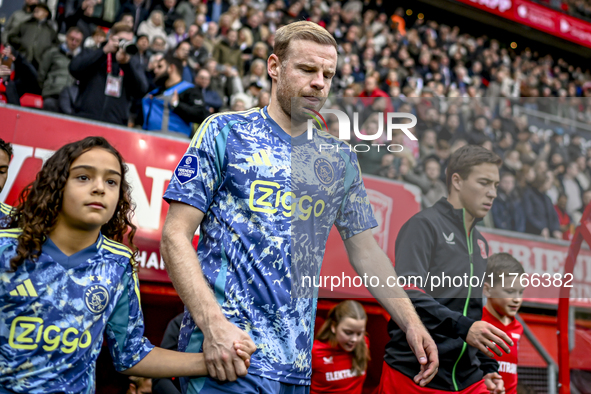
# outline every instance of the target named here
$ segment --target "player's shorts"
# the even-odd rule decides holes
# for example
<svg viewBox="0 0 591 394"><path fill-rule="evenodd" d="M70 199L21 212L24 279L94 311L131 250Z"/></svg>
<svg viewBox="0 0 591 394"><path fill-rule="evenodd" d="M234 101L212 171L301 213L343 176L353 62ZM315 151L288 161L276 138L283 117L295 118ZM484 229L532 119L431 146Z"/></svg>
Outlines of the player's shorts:
<svg viewBox="0 0 591 394"><path fill-rule="evenodd" d="M288 384L254 375L248 374L247 376L238 378L235 382L220 382L214 379L207 377L188 380L181 379L183 391L183 394L209 394L228 393L251 394L310 394L310 386L296 385Z"/></svg>
<svg viewBox="0 0 591 394"><path fill-rule="evenodd" d="M392 368L384 361L380 383L378 390L373 394L436 394L451 393L448 391L433 389L419 386L410 378L398 371ZM489 394L489 391L486 387L483 379L462 390L454 393L461 394Z"/></svg>

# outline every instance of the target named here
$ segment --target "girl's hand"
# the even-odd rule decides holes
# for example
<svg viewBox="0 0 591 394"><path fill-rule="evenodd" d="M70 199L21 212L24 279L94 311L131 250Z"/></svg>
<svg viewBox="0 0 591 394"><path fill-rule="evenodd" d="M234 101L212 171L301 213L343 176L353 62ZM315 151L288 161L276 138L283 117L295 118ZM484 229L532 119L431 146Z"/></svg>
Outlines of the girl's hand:
<svg viewBox="0 0 591 394"><path fill-rule="evenodd" d="M246 368L249 368L250 364L250 356L256 351L256 347L252 341L244 341L246 342L238 341L234 341L234 347L238 356L242 358L244 361Z"/></svg>

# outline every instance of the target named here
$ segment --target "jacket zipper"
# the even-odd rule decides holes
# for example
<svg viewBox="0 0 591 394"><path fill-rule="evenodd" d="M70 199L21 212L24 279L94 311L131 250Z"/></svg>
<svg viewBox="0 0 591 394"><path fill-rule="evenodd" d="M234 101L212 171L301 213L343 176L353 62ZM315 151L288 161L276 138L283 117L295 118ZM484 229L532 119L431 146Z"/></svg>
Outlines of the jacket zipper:
<svg viewBox="0 0 591 394"><path fill-rule="evenodd" d="M468 249L470 265L470 279L473 274L473 257L472 232L468 230L465 226L465 209L462 210L463 216L463 225L465 229L467 243L468 245ZM458 386L456 380L456 368L461 358L465 352L468 344L464 341L461 352L453 367L452 372L452 380L454 387L454 391L459 391ZM467 316L469 302L471 295L471 281L469 281L469 286L468 295L465 303L463 312L463 316Z"/></svg>

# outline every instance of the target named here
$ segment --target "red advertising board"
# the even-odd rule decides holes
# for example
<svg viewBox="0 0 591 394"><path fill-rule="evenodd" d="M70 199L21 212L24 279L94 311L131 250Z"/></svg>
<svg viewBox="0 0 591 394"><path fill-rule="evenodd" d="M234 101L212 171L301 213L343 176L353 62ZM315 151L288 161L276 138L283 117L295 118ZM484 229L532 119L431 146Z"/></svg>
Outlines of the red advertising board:
<svg viewBox="0 0 591 394"><path fill-rule="evenodd" d="M136 209L134 221L139 226L135 241L139 248L140 279L145 282L170 282L159 252L159 241L168 206L162 198L173 170L187 148L188 141L101 124L58 115L49 115L41 112L4 106L0 106L0 138L13 143L15 154L9 170L8 181L0 196L0 200L10 204L15 202L19 192L32 180L46 158L62 145L92 135L103 135L121 152L128 165ZM409 218L420 210L420 194L417 187L372 176L364 176L366 188L379 225L373 232L378 244L394 262L395 239L400 228ZM541 238L513 233L483 229L483 233L489 242L491 252L510 252L522 263L529 274L561 274L568 246L565 242L545 242ZM356 274L348 262L346 251L338 233L333 230L329 237L321 276L356 278ZM579 255L575 271L571 295L574 305L591 307L591 252L584 248ZM320 297L351 298L372 297L364 286L337 286L331 291L330 283L320 288ZM528 301L556 303L556 296L547 289L541 287L527 289L526 296Z"/></svg>
<svg viewBox="0 0 591 394"><path fill-rule="evenodd" d="M516 22L576 43L591 48L591 24L582 20L532 2L528 0L456 0L460 2L490 13Z"/></svg>

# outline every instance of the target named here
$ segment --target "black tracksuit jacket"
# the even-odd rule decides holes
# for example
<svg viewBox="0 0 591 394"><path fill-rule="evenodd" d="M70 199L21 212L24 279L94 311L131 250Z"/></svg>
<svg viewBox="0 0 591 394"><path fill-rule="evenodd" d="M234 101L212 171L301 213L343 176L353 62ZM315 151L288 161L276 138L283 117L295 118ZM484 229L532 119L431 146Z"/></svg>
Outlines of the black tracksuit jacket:
<svg viewBox="0 0 591 394"><path fill-rule="evenodd" d="M447 391L459 391L481 380L485 374L498 371L498 363L464 341L472 324L482 318L482 279L486 269L488 246L484 238L474 226L466 232L463 218L464 212L454 208L444 197L433 206L415 215L404 224L396 239L395 266L398 277L420 276L424 281L429 277L428 282L413 281L413 286L406 286L405 289L422 321L437 344L439 357L439 372L426 387ZM411 378L419 373L420 365L409 346L404 332L391 320L387 326L392 340L386 346L385 360L388 365ZM473 279L474 288L467 282L458 287L449 284L431 289L431 277L436 276L441 277L442 273L452 278L458 275L464 283L464 275L477 277L480 283L476 287L476 279Z"/></svg>

